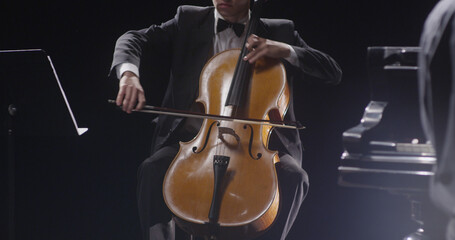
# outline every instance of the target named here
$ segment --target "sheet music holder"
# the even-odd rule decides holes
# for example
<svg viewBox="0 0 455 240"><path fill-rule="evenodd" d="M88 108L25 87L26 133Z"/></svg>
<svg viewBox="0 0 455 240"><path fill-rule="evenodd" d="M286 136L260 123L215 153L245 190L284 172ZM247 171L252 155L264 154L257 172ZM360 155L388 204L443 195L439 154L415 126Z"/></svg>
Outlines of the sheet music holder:
<svg viewBox="0 0 455 240"><path fill-rule="evenodd" d="M79 128L50 56L43 49L31 49L29 50L0 50L0 83L2 87L0 101L1 112L0 117L2 136L5 135L7 148L5 152L0 154L7 156L7 178L7 201L5 202L8 207L8 240L14 240L16 231L15 221L15 191L16 179L15 175L16 169L16 137L46 137L69 136L79 136L86 132L89 128Z"/></svg>
<svg viewBox="0 0 455 240"><path fill-rule="evenodd" d="M3 93L2 115L9 114L14 114L14 131L16 136L66 136L81 135L89 129L85 128L80 128L77 123L58 76L50 57L43 49L31 49L29 50L0 50L0 77L2 86L6 86ZM8 108L6 112L4 108Z"/></svg>

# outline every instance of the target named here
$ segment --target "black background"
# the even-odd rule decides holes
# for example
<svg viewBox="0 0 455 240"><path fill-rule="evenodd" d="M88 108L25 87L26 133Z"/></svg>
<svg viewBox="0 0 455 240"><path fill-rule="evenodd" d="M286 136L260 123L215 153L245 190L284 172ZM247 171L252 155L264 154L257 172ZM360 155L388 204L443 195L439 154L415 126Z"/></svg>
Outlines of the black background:
<svg viewBox="0 0 455 240"><path fill-rule="evenodd" d="M177 6L183 4L210 5L211 1L145 1L131 0L127 1L47 1L0 3L0 50L38 48L45 49L52 58L79 124L90 129L87 133L79 137L16 137L16 237L20 239L140 239L135 194L137 165L149 154L151 116L127 115L117 111L105 101L116 96L117 82L107 77L116 38L129 29L138 29L162 22L173 17ZM308 128L302 131L302 139L305 147L304 166L310 176L310 192L288 239L352 240L369 239L401 239L417 226L410 221L410 205L404 197L377 190L345 188L337 185L338 167L343 149L341 136L342 132L358 123L369 100L369 93L366 70L366 49L370 46L417 46L424 20L437 1L393 0L372 1L352 0L348 1L332 0L283 0L270 2L263 17L292 19L300 34L309 45L331 55L343 68L343 79L340 85L333 87L310 86L297 82L295 89L297 118ZM2 198L6 200L6 145L2 142ZM6 201L2 200L2 230L0 238L6 239ZM154 99L164 90L155 88L150 91L149 104L158 104ZM46 95L46 89L36 89ZM3 79L3 84L14 79Z"/></svg>

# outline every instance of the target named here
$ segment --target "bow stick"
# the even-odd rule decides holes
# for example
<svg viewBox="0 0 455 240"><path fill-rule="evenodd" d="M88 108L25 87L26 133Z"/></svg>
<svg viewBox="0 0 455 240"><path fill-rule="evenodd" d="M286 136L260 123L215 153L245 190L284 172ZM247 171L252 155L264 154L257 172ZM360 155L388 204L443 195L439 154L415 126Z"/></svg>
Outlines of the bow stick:
<svg viewBox="0 0 455 240"><path fill-rule="evenodd" d="M135 112L149 113L169 115L181 117L189 117L203 119L208 119L219 120L230 121L238 123L242 123L262 125L267 125L275 127L292 129L296 129L300 130L306 128L297 121L293 122L283 121L275 121L259 119L239 118L235 117L210 114L171 109L146 105L140 110L132 110ZM115 104L115 100L108 100L108 104L109 103Z"/></svg>

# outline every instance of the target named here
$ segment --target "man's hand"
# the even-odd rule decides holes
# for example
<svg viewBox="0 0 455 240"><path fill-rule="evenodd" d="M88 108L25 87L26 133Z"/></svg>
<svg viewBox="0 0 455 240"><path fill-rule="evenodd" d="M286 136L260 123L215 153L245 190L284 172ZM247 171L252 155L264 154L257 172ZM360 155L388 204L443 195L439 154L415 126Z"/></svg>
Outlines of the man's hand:
<svg viewBox="0 0 455 240"><path fill-rule="evenodd" d="M252 34L247 38L246 46L249 52L244 58L244 60L253 63L262 57L281 58L285 58L290 56L291 51L289 45L284 43L271 40L258 37L257 35Z"/></svg>
<svg viewBox="0 0 455 240"><path fill-rule="evenodd" d="M143 108L146 102L145 95L143 89L141 85L138 77L133 73L127 70L122 76L119 83L119 91L116 99L116 103L118 106L122 106L122 110L130 114L133 110L139 110Z"/></svg>

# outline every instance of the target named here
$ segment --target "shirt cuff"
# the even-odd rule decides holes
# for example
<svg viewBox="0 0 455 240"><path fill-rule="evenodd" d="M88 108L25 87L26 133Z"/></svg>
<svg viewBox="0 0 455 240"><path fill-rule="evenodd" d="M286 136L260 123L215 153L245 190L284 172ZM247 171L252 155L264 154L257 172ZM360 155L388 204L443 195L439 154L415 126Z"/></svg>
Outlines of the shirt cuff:
<svg viewBox="0 0 455 240"><path fill-rule="evenodd" d="M116 70L117 78L120 79L122 77L123 73L127 71L131 71L133 73L138 77L139 77L139 70L137 66L133 64L129 63L122 63L116 66Z"/></svg>
<svg viewBox="0 0 455 240"><path fill-rule="evenodd" d="M299 62L298 57L293 47L289 45L288 46L290 50L290 54L289 56L285 58L283 58L291 64L295 66L299 66Z"/></svg>

